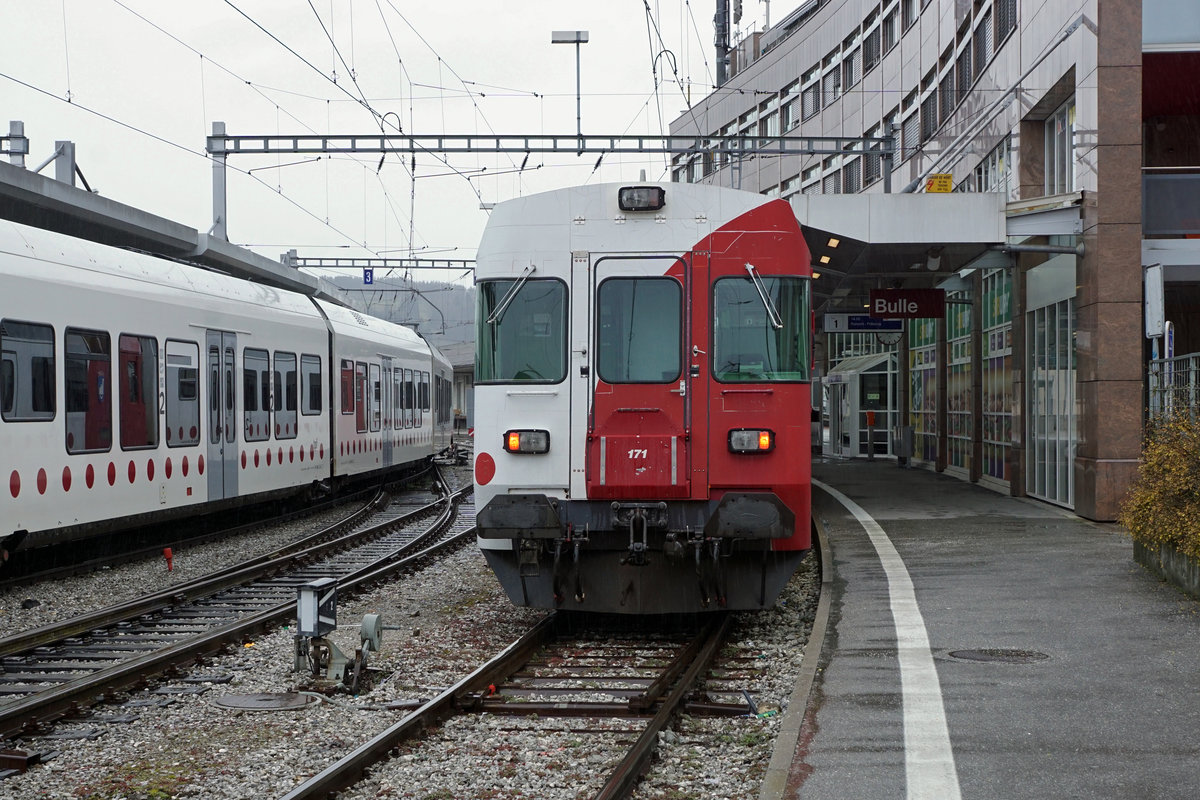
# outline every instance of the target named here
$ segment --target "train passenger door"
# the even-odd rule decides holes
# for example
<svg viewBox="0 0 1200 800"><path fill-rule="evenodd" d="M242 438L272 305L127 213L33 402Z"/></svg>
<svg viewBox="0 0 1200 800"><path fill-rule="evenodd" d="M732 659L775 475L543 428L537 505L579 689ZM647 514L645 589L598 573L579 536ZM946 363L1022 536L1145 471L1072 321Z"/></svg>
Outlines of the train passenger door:
<svg viewBox="0 0 1200 800"><path fill-rule="evenodd" d="M390 467L393 463L393 426L392 422L393 404L392 394L393 388L393 379L392 360L387 357L381 357L382 363L380 410L382 417L381 444L382 456L382 467Z"/></svg>
<svg viewBox="0 0 1200 800"><path fill-rule="evenodd" d="M592 375L586 460L588 498L635 499L681 498L690 496L691 373L690 272L686 261L678 256L593 256Z"/></svg>
<svg viewBox="0 0 1200 800"><path fill-rule="evenodd" d="M237 448L238 419L235 413L236 391L236 334L230 332L209 330L207 334L208 398L208 452L207 459L209 500L233 497L238 495Z"/></svg>

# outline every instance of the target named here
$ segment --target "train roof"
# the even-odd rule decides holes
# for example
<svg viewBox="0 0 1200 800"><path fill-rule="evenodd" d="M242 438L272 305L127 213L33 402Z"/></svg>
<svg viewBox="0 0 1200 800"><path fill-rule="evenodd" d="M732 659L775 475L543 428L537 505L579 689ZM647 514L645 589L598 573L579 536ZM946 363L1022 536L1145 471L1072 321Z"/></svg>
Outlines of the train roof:
<svg viewBox="0 0 1200 800"><path fill-rule="evenodd" d="M639 182L598 184L564 188L501 202L494 207L477 251L477 271L508 270L515 254L558 254L580 250L596 252L638 252L655 249L683 250L752 210L776 202L795 220L788 204L755 193L704 184ZM621 211L618 202L619 189L635 185L661 188L664 194L663 208L652 211Z"/></svg>

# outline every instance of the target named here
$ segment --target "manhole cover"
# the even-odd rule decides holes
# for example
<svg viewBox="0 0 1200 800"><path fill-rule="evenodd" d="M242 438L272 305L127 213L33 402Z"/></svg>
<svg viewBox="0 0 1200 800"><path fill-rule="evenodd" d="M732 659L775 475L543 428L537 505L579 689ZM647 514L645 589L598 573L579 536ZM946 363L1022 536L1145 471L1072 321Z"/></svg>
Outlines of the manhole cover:
<svg viewBox="0 0 1200 800"><path fill-rule="evenodd" d="M1032 663L1048 659L1049 655L1036 651L1017 649L970 649L966 650L958 650L948 653L952 658L970 661L1012 663L1017 664Z"/></svg>
<svg viewBox="0 0 1200 800"><path fill-rule="evenodd" d="M219 698L215 701L218 706L240 710L285 710L302 708L314 703L318 702L316 698L298 693L256 693L244 695L226 695Z"/></svg>

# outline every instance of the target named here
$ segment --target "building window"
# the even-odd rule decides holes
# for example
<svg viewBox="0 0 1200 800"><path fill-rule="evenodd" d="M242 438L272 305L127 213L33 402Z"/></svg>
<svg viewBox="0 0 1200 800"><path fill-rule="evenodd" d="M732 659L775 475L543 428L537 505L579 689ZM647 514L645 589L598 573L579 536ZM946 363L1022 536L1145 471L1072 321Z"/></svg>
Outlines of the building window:
<svg viewBox="0 0 1200 800"><path fill-rule="evenodd" d="M797 80L784 87L780 94L781 112L781 129L786 132L797 126L800 120L798 101L797 97L801 81Z"/></svg>
<svg viewBox="0 0 1200 800"><path fill-rule="evenodd" d="M822 80L823 95L822 102L822 107L827 107L840 97L842 88L839 51L835 49L824 61L824 72Z"/></svg>
<svg viewBox="0 0 1200 800"><path fill-rule="evenodd" d="M938 90L939 98L939 117L944 125L949 119L957 102L954 84L954 71L952 67L946 71L941 79Z"/></svg>
<svg viewBox="0 0 1200 800"><path fill-rule="evenodd" d="M982 74L992 55L992 13L990 7L984 14L975 30L973 38L974 60L974 71L976 75Z"/></svg>
<svg viewBox="0 0 1200 800"><path fill-rule="evenodd" d="M843 192L849 194L858 193L862 187L862 158L854 158L853 160L846 162L842 170L843 186Z"/></svg>
<svg viewBox="0 0 1200 800"><path fill-rule="evenodd" d="M903 31L906 32L914 25L919 17L919 8L917 0L902 0L901 4L903 16Z"/></svg>
<svg viewBox="0 0 1200 800"><path fill-rule="evenodd" d="M897 34L898 8L893 8L884 18L881 26L882 36L882 53L885 55L893 49L898 40Z"/></svg>
<svg viewBox="0 0 1200 800"><path fill-rule="evenodd" d="M992 150L974 169L969 180L969 190L980 192L1009 192L1010 188L1011 166L1011 137L1006 136L997 147Z"/></svg>
<svg viewBox="0 0 1200 800"><path fill-rule="evenodd" d="M784 180L781 185L781 195L784 200L789 200L800 192L801 184L799 175L798 174Z"/></svg>
<svg viewBox="0 0 1200 800"><path fill-rule="evenodd" d="M882 148L881 144L877 142L870 145L867 153L863 159L863 185L869 185L880 179L882 174L882 168L880 152ZM877 138L881 136L880 126L876 125L864 134L868 138Z"/></svg>
<svg viewBox="0 0 1200 800"><path fill-rule="evenodd" d="M1073 97L1062 105L1046 120L1045 131L1045 156L1046 194L1051 195L1075 191L1074 170L1073 141L1075 114L1075 101Z"/></svg>
<svg viewBox="0 0 1200 800"><path fill-rule="evenodd" d="M972 48L972 43L967 41L955 64L955 82L957 97L964 98L968 94L974 78Z"/></svg>
<svg viewBox="0 0 1200 800"><path fill-rule="evenodd" d="M806 195L812 195L819 194L821 186L820 179L820 173L821 169L819 165L815 165L804 170L801 175L802 193Z"/></svg>
<svg viewBox="0 0 1200 800"><path fill-rule="evenodd" d="M995 24L995 43L999 46L1006 38L1016 27L1017 0L994 0Z"/></svg>

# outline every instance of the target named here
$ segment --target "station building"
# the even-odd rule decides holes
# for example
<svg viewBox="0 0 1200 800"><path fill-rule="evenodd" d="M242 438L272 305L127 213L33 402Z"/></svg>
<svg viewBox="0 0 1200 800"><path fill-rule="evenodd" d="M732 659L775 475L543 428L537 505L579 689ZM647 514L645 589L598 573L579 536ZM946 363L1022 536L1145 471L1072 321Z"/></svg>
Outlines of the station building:
<svg viewBox="0 0 1200 800"><path fill-rule="evenodd" d="M1114 520L1137 467L1147 409L1161 408L1162 365L1173 363L1172 381L1194 383L1188 356L1200 350L1200 3L1190 0L809 0L773 27L734 37L718 87L671 122L672 136L743 137L740 145L675 157L672 180L729 185L789 200L804 226L818 276L813 284L827 452L854 457L874 452L1061 506L1092 520ZM942 289L946 313L902 320L900 332L861 326L871 290ZM835 148L791 155L756 155L754 137L846 137Z"/></svg>

